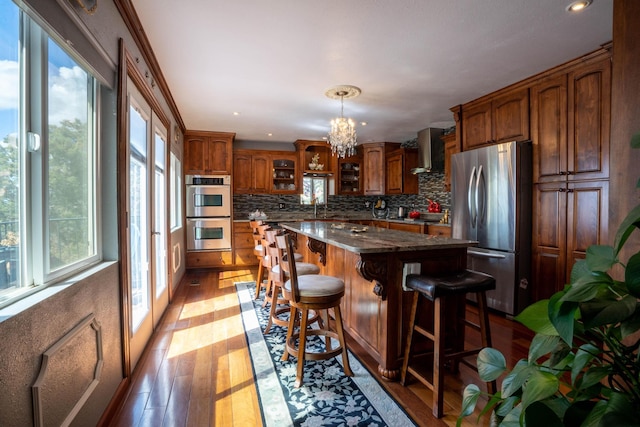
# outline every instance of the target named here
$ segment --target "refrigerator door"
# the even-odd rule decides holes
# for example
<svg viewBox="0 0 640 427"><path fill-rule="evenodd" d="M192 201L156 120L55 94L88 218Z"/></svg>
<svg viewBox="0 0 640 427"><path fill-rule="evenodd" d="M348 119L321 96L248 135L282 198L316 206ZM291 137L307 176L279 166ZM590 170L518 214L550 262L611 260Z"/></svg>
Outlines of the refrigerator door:
<svg viewBox="0 0 640 427"><path fill-rule="evenodd" d="M489 307L511 315L516 314L516 302L518 286L515 282L517 277L517 262L516 253L495 251L477 248L469 248L467 252L467 265L469 269L483 272L492 276L496 279L496 289L492 291L487 291L487 303Z"/></svg>
<svg viewBox="0 0 640 427"><path fill-rule="evenodd" d="M456 238L472 240L477 240L477 223L478 217L475 202L475 187L478 174L477 159L477 150L473 150L454 154L451 159L452 205L452 237Z"/></svg>
<svg viewBox="0 0 640 427"><path fill-rule="evenodd" d="M510 142L476 150L478 160L477 177L473 191L477 214L477 232L476 239L479 243L479 247L507 251L515 251L516 229L516 142Z"/></svg>

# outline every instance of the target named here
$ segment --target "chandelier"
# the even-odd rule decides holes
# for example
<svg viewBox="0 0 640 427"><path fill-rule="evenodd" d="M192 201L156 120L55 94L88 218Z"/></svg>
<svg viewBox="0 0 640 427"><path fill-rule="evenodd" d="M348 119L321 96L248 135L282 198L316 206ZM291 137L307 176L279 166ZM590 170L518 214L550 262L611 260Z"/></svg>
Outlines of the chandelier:
<svg viewBox="0 0 640 427"><path fill-rule="evenodd" d="M354 86L344 85L332 88L325 92L326 96L333 99L340 99L341 103L341 113L340 117L331 120L331 129L328 135L328 141L331 146L333 155L337 155L340 158L350 157L355 154L355 147L357 143L355 126L355 122L350 118L344 118L344 98L353 98L357 96L361 93L360 89Z"/></svg>

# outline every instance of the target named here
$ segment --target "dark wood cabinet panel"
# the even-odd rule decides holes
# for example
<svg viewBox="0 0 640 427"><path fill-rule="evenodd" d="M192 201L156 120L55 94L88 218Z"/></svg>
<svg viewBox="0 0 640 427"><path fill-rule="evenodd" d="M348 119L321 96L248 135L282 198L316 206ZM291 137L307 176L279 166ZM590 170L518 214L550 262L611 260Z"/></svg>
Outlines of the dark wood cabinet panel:
<svg viewBox="0 0 640 427"><path fill-rule="evenodd" d="M511 141L521 141L530 139L529 124L529 92L528 88L524 88L506 93L493 99L492 104L492 125L493 133L492 138L495 143L499 143Z"/></svg>
<svg viewBox="0 0 640 427"><path fill-rule="evenodd" d="M536 184L534 191L533 216L533 264L534 278L533 295L535 300L547 298L564 287L570 278L571 270L576 260L584 258L588 246L595 244L604 244L608 235L608 181L584 181L580 182Z"/></svg>
<svg viewBox="0 0 640 427"><path fill-rule="evenodd" d="M533 173L535 182L544 182L556 180L566 171L567 157L567 119L568 115L567 98L567 74L561 74L541 81L533 86L531 90L531 111L532 139L534 146Z"/></svg>
<svg viewBox="0 0 640 427"><path fill-rule="evenodd" d="M250 150L239 150L233 153L234 174L233 187L235 194L259 194L268 193L271 185L270 177L271 173L269 156L265 154L254 153Z"/></svg>
<svg viewBox="0 0 640 427"><path fill-rule="evenodd" d="M385 176L386 194L402 194L403 185L402 181L403 171L403 154L399 152L388 155L386 159L386 172Z"/></svg>
<svg viewBox="0 0 640 427"><path fill-rule="evenodd" d="M454 154L459 152L459 146L456 137L456 132L443 136L442 139L444 142L444 149L445 153L444 158L444 187L445 191L451 191L451 156Z"/></svg>
<svg viewBox="0 0 640 427"><path fill-rule="evenodd" d="M462 142L463 150L469 150L487 144L498 143L517 140L518 141L530 139L529 122L529 93L528 88L519 88L517 89L507 89L498 94L479 101L475 101L462 107Z"/></svg>
<svg viewBox="0 0 640 427"><path fill-rule="evenodd" d="M184 138L185 144L184 152L185 156L184 166L185 168L185 174L231 174L232 166L232 144L235 137L235 133L195 131L187 131Z"/></svg>
<svg viewBox="0 0 640 427"><path fill-rule="evenodd" d="M418 194L418 176L411 174L411 169L417 167L418 161L418 154L417 149L407 148L401 148L386 154L385 183L385 194Z"/></svg>
<svg viewBox="0 0 640 427"><path fill-rule="evenodd" d="M384 174L385 168L385 147L384 143L372 143L363 145L364 177L363 183L364 185L364 195L385 195L385 178Z"/></svg>
<svg viewBox="0 0 640 427"><path fill-rule="evenodd" d="M609 178L609 156L611 88L611 61L608 57L597 62L582 64L568 73L568 102L569 106L568 129L568 154L567 173L570 179L594 179Z"/></svg>
<svg viewBox="0 0 640 427"><path fill-rule="evenodd" d="M253 154L252 157L251 166L252 188L254 193L269 193L271 186L271 161L269 155L259 154Z"/></svg>
<svg viewBox="0 0 640 427"><path fill-rule="evenodd" d="M572 267L576 260L585 258L587 248L591 245L598 244L605 244L608 236L608 214L609 184L607 180L606 181L572 182L568 184L567 191L567 259L566 280L569 280Z"/></svg>
<svg viewBox="0 0 640 427"><path fill-rule="evenodd" d="M250 193L252 188L252 176L250 172L252 167L252 156L247 154L234 153L233 158L233 167L234 171L233 178L233 185L234 193Z"/></svg>
<svg viewBox="0 0 640 427"><path fill-rule="evenodd" d="M534 300L538 300L548 298L559 289L562 289L565 282L566 236L566 219L567 213L566 184L551 183L549 184L539 184L534 187L532 240L533 248L533 281L532 292Z"/></svg>
<svg viewBox="0 0 640 427"><path fill-rule="evenodd" d="M471 107L463 108L462 113L463 133L462 137L464 150L468 150L487 143L493 139L492 135L491 102L488 101Z"/></svg>

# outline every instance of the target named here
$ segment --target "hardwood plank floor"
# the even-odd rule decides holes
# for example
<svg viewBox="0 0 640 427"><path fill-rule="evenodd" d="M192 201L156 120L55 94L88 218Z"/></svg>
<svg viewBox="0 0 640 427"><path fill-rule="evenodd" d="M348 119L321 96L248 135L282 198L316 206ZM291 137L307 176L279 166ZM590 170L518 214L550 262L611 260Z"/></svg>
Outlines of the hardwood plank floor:
<svg viewBox="0 0 640 427"><path fill-rule="evenodd" d="M231 271L189 271L179 286L172 302L134 372L128 396L111 425L119 427L194 426L262 426L260 410L234 282L254 280L256 270L247 269ZM462 365L458 374L445 376L445 416L440 419L434 418L431 411L432 392L414 379L406 388L395 382L384 381L376 372L377 363L354 341L348 338L348 346L393 397L399 402L419 426L454 426L461 406L462 391L467 383L474 382L480 384L477 375L472 369ZM492 329L493 345L504 353L510 367L527 355L529 341L532 334L516 322L492 313L490 320ZM488 425L488 419L481 419L476 425L476 417L467 417L463 426ZM479 341L475 333L469 333L468 342L476 346ZM474 307L468 304L467 311L473 316L478 315Z"/></svg>

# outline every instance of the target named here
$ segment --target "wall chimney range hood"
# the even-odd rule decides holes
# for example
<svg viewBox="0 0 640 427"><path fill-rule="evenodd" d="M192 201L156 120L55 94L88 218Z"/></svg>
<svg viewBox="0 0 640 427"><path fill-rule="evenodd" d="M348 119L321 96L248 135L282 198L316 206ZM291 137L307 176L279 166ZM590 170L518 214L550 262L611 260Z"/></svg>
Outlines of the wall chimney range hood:
<svg viewBox="0 0 640 427"><path fill-rule="evenodd" d="M418 167L411 170L411 173L416 174L432 172L444 172L444 143L441 138L443 134L443 129L435 128L427 128L418 132L418 136L417 140L418 146L419 160Z"/></svg>

